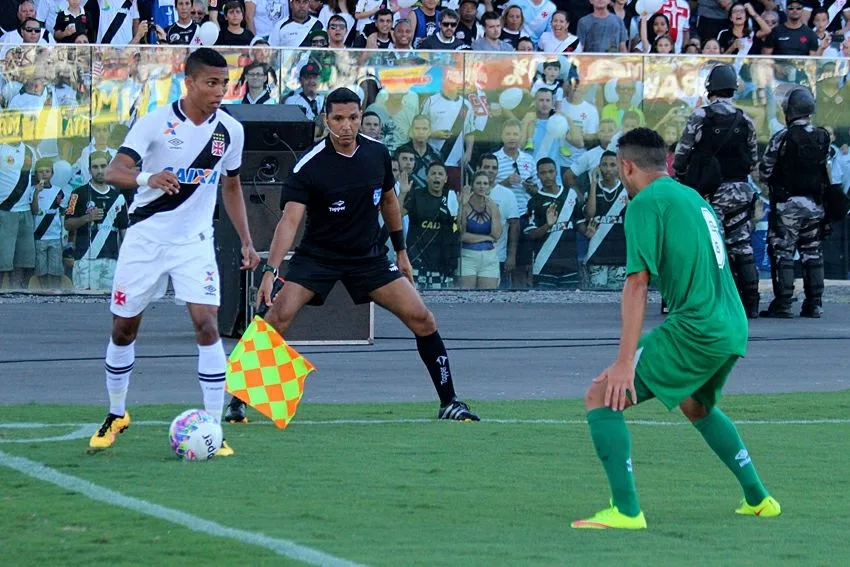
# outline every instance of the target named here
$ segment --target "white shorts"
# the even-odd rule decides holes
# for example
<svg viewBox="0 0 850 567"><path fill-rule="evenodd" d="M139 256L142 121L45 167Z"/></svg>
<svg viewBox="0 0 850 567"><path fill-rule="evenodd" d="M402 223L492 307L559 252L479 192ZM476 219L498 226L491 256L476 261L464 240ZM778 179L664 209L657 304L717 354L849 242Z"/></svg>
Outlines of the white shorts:
<svg viewBox="0 0 850 567"><path fill-rule="evenodd" d="M461 277L467 277L476 276L482 278L490 278L498 280L500 277L500 267L496 249L488 250L471 250L462 248L460 259L460 273Z"/></svg>
<svg viewBox="0 0 850 567"><path fill-rule="evenodd" d="M188 303L220 306L219 277L211 231L209 235L183 244L165 244L151 241L141 236L132 227L127 230L121 246L112 289L111 310L114 315L127 318L134 317L143 311L150 302L163 296L166 292L169 276L172 281L176 299Z"/></svg>

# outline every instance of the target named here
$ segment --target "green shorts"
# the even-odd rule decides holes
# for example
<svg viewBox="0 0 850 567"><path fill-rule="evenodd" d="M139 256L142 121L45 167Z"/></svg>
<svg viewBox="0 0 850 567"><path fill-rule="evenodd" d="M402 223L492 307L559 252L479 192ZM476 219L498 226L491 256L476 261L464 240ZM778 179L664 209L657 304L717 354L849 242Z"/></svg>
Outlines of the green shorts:
<svg viewBox="0 0 850 567"><path fill-rule="evenodd" d="M638 403L656 397L670 410L676 407L688 397L692 397L709 410L714 407L719 399L727 379L739 356L735 355L711 356L706 354L695 345L680 339L663 326L655 329L641 339L636 359L635 386Z"/></svg>

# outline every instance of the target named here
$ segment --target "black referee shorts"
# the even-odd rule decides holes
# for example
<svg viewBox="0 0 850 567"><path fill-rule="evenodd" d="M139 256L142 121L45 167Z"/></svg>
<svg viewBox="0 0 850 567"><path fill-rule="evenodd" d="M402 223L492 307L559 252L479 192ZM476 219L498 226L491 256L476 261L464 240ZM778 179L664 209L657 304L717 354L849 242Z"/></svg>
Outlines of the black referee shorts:
<svg viewBox="0 0 850 567"><path fill-rule="evenodd" d="M338 280L342 282L355 304L367 303L371 301L369 294L403 276L397 266L385 256L376 258L357 260L322 260L314 257L296 253L288 263L285 280L298 284L316 294L310 301L309 305L322 305Z"/></svg>

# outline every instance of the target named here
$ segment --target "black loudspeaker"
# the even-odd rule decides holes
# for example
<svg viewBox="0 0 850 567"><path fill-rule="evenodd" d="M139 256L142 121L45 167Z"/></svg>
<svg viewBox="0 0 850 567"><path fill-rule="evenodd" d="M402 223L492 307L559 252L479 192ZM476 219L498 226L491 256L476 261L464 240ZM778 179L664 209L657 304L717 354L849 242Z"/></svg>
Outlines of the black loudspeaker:
<svg viewBox="0 0 850 567"><path fill-rule="evenodd" d="M243 104L239 105L226 105L221 108L241 123L245 131L244 151L281 151L286 150L288 145L292 151L303 151L312 145L314 140L315 125L314 121L308 119L304 113L298 106L282 104L274 105L260 105Z"/></svg>
<svg viewBox="0 0 850 567"><path fill-rule="evenodd" d="M224 109L242 124L245 132L245 140L240 177L244 185L255 183L282 183L304 151L314 144L315 123L308 119L299 107L292 105L227 105Z"/></svg>

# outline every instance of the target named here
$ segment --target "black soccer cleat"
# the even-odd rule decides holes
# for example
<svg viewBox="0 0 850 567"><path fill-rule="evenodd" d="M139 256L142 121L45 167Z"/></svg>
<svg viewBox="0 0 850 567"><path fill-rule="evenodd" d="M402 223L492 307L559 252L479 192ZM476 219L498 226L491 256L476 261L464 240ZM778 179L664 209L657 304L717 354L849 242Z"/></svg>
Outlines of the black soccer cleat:
<svg viewBox="0 0 850 567"><path fill-rule="evenodd" d="M462 421L481 421L478 415L472 412L467 404L459 400L455 399L449 404L440 408L438 415L439 419Z"/></svg>
<svg viewBox="0 0 850 567"><path fill-rule="evenodd" d="M768 308L767 310L763 310L759 312L759 317L764 318L789 319L795 318L790 309Z"/></svg>
<svg viewBox="0 0 850 567"><path fill-rule="evenodd" d="M233 396L227 407L224 418L227 423L248 423L248 419L246 415L247 404L238 398Z"/></svg>
<svg viewBox="0 0 850 567"><path fill-rule="evenodd" d="M823 307L816 305L808 305L804 302L803 306L800 313L800 317L809 318L820 319L823 314Z"/></svg>

